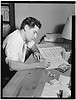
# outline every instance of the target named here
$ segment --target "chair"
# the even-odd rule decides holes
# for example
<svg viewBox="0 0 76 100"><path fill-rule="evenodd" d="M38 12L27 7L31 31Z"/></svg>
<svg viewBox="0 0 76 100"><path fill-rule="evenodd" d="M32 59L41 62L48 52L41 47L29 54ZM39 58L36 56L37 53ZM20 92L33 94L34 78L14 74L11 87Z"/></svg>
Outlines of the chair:
<svg viewBox="0 0 76 100"><path fill-rule="evenodd" d="M1 74L2 86L2 90L5 86L10 80L14 75L16 72L17 71L10 71L9 66L10 65L6 64L5 59L6 55L5 54L5 49L3 50L2 48L1 56L2 60L1 67Z"/></svg>

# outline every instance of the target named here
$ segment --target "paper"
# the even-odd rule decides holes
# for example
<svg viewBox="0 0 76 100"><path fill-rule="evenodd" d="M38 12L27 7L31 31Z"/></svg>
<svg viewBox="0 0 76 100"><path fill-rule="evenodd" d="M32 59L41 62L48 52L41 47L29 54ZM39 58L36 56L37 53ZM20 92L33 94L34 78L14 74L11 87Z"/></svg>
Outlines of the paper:
<svg viewBox="0 0 76 100"><path fill-rule="evenodd" d="M57 97L57 94L59 94L59 90L63 90L63 97L69 97L67 96L71 95L71 90L68 88L60 84L54 85L50 85L50 83L46 83L42 92L41 97L53 97L51 98L55 97L53 98Z"/></svg>
<svg viewBox="0 0 76 100"><path fill-rule="evenodd" d="M60 84L64 86L68 87L70 81L70 77L64 76L65 75L60 75L59 80Z"/></svg>
<svg viewBox="0 0 76 100"><path fill-rule="evenodd" d="M41 95L41 97L55 97L53 98L57 97L58 90L55 90L51 89L51 85L48 83L46 83L44 87L43 91Z"/></svg>
<svg viewBox="0 0 76 100"><path fill-rule="evenodd" d="M61 57L61 54L58 52L63 48L59 47L53 47L49 48L38 48L44 59L45 58L50 57L52 58L55 57L53 58L57 57Z"/></svg>
<svg viewBox="0 0 76 100"><path fill-rule="evenodd" d="M55 42L58 37L60 39L61 38L61 34L57 33L53 33L49 34L47 33L45 38L44 36L44 41L46 41Z"/></svg>
<svg viewBox="0 0 76 100"><path fill-rule="evenodd" d="M52 85L56 85L59 84L59 81L56 79L54 79L50 81L51 86Z"/></svg>
<svg viewBox="0 0 76 100"><path fill-rule="evenodd" d="M66 62L63 58L59 57L60 58L46 58L45 60L48 62L50 62L50 66L47 68L45 69L48 69L59 68L57 67L63 64L69 65L68 62Z"/></svg>

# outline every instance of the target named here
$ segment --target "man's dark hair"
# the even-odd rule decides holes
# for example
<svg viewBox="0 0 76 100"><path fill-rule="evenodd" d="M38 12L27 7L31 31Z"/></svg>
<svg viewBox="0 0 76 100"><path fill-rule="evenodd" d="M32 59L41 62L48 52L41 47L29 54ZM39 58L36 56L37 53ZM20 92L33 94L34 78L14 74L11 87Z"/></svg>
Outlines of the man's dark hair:
<svg viewBox="0 0 76 100"><path fill-rule="evenodd" d="M41 25L40 21L39 21L33 17L28 17L22 21L20 29L24 29L25 25L27 25L31 28L34 28L35 25L40 29L42 25Z"/></svg>

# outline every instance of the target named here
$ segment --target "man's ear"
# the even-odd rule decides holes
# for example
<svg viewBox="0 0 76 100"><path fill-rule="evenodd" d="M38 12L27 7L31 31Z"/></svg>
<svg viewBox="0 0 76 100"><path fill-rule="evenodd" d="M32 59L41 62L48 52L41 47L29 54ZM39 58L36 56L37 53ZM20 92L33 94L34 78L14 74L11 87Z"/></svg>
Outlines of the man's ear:
<svg viewBox="0 0 76 100"><path fill-rule="evenodd" d="M27 25L25 25L24 29L26 32L29 28L29 26Z"/></svg>

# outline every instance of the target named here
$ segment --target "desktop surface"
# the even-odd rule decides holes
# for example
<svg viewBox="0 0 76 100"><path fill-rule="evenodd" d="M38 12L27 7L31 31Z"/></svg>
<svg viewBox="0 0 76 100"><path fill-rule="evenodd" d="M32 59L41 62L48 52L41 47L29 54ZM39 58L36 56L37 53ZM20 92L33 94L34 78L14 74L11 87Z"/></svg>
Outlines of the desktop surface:
<svg viewBox="0 0 76 100"><path fill-rule="evenodd" d="M50 80L52 80L51 76L50 78L49 75L47 73L48 70L39 68L40 69L33 69L24 71L20 71L16 73L10 81L5 87L3 90L3 97L26 97L24 98L29 97L40 97L44 87L45 83L49 81ZM63 73L58 71L59 70L51 69L49 70L51 74L55 75L55 77L53 78L58 79L60 75L70 76L71 68L70 69ZM34 59L32 55L26 60L26 62L27 64L32 63L39 62L35 59ZM50 46L54 46L59 44L51 43L53 44L49 44ZM43 44L39 44L39 46L45 45Z"/></svg>

